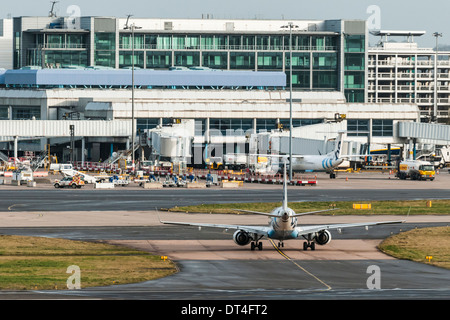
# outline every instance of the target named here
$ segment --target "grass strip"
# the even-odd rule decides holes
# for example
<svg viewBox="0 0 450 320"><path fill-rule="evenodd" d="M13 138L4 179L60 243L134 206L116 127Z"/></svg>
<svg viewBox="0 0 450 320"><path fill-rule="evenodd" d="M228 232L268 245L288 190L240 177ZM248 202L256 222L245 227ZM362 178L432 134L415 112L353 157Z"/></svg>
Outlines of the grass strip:
<svg viewBox="0 0 450 320"><path fill-rule="evenodd" d="M379 249L385 253L399 259L409 260L432 265L443 268L450 269L450 227L437 227L435 228L428 228L416 229L401 233L390 237L385 240L379 245Z"/></svg>
<svg viewBox="0 0 450 320"><path fill-rule="evenodd" d="M414 200L410 201L361 201L357 202L353 201L331 202L293 202L289 203L289 207L298 213L305 212L323 210L334 208L338 208L338 210L322 213L320 215L407 215L409 211L409 215L448 215L450 211L450 200L431 200L431 206L427 206L428 200ZM281 202L275 203L245 203L223 204L205 204L181 207L174 207L168 210L171 212L199 213L224 214L246 214L233 209L256 211L263 212L270 212L275 208L281 206ZM352 204L370 204L372 209L354 209Z"/></svg>
<svg viewBox="0 0 450 320"><path fill-rule="evenodd" d="M120 246L92 242L74 241L61 239L41 238L17 236L0 236L0 290L30 290L67 289L67 280L73 273L67 273L68 266L77 265L80 269L81 288L119 284L134 283L162 278L176 272L175 264L168 260L161 260L160 256L155 256L149 253Z"/></svg>

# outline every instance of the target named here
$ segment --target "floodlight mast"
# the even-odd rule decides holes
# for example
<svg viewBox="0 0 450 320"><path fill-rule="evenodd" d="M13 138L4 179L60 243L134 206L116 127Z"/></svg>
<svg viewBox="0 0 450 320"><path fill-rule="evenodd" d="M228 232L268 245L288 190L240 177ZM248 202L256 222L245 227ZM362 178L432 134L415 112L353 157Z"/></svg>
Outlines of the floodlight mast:
<svg viewBox="0 0 450 320"><path fill-rule="evenodd" d="M134 112L135 106L135 77L134 73L135 65L134 61L135 57L135 29L141 29L141 27L137 27L133 22L130 26L129 23L130 17L132 17L132 15L128 15L127 18L126 24L124 28L126 30L131 29L132 37L132 127L131 142L132 148L131 146L132 154L132 171L134 174L135 170L135 115L135 110Z"/></svg>
<svg viewBox="0 0 450 320"><path fill-rule="evenodd" d="M434 76L435 80L434 89L434 102L433 115L431 121L433 123L437 123L437 119L438 101L438 89L437 91L438 83L438 62L439 52L438 54L439 49L439 45L438 41L439 37L442 37L442 33L435 32L433 35L436 39L435 57L434 70Z"/></svg>
<svg viewBox="0 0 450 320"><path fill-rule="evenodd" d="M293 177L293 170L292 161L293 157L292 152L292 134L293 122L292 115L293 111L292 102L292 90L293 92L292 85L292 73L293 75L292 66L292 29L295 28L299 28L299 26L293 24L293 22L290 22L286 25L280 27L283 28L289 28L290 34L290 43L289 47L290 57L290 75L289 79L290 87L290 127L289 132L290 130L289 137L289 180L292 181Z"/></svg>

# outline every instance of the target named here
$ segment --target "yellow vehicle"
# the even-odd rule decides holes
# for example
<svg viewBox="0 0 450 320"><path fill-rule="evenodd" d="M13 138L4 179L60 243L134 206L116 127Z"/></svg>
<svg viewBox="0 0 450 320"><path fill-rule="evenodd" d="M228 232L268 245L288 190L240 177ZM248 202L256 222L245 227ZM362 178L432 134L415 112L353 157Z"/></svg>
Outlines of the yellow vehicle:
<svg viewBox="0 0 450 320"><path fill-rule="evenodd" d="M398 169L397 176L400 179L404 180L408 178L415 180L428 180L433 181L435 178L435 168L430 162L414 160L407 160L401 162Z"/></svg>
<svg viewBox="0 0 450 320"><path fill-rule="evenodd" d="M224 165L222 157L212 157L210 158L205 160L206 163L209 169L216 170L222 170L224 169Z"/></svg>

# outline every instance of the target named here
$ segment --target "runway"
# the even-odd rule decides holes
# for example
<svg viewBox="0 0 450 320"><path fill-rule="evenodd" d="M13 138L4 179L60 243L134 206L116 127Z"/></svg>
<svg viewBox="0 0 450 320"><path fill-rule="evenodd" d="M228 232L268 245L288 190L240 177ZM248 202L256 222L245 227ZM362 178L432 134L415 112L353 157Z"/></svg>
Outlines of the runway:
<svg viewBox="0 0 450 320"><path fill-rule="evenodd" d="M0 187L0 235L9 234L64 238L76 240L101 241L130 246L168 257L177 264L180 272L167 278L143 283L66 291L42 291L0 292L0 299L70 299L218 301L225 300L269 301L276 300L355 300L450 299L450 271L423 264L394 259L378 251L377 244L389 235L415 228L449 225L450 216L410 216L406 224L349 229L332 233L333 240L329 245L306 251L300 250L303 241L285 241L285 247L279 250L267 239L263 241L264 251L250 251L249 247L239 247L232 241L232 233L203 228L200 232L197 228L161 225L159 220L260 225L267 225L267 217L247 215L222 215L155 212L154 208L160 208L203 203L281 201L281 185L249 185L242 189L226 190L215 188L203 190L177 189L145 190L134 187L111 190L56 190L50 187L28 188ZM435 183L411 183L373 178L369 181L359 178L349 182L343 179L327 180L319 187L289 187L289 201L313 201L439 199L450 199L450 192L446 187L450 177L441 175ZM356 216L305 216L298 221L303 225L392 220L401 220L406 217ZM368 283L374 265L380 271L380 289L370 289Z"/></svg>
<svg viewBox="0 0 450 320"><path fill-rule="evenodd" d="M42 211L46 212L53 211L135 211L152 210L156 208L170 208L174 206L185 206L202 204L223 203L270 202L281 202L281 186L274 186L270 189L266 187L259 189L235 189L231 190L217 189L204 189L200 190L184 189L145 190L139 189L93 190L68 190L39 189L35 190L23 189L19 192L14 190L1 190L0 195L0 211ZM313 187L302 188L294 187L288 190L289 202L320 201L366 201L387 200L450 199L450 191L446 189L421 189L405 190L383 189L376 190L361 189L356 192L350 192L344 189L320 189Z"/></svg>

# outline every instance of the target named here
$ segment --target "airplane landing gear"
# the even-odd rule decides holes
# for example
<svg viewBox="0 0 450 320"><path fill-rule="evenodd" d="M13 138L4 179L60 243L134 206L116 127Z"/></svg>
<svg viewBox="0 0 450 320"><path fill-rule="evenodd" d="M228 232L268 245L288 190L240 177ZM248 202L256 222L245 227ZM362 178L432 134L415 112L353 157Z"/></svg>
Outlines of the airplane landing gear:
<svg viewBox="0 0 450 320"><path fill-rule="evenodd" d="M280 248L284 247L284 245L283 241L279 241L278 244L278 248Z"/></svg>
<svg viewBox="0 0 450 320"><path fill-rule="evenodd" d="M257 247L259 251L262 251L263 247L262 242L251 242L251 250L254 251Z"/></svg>
<svg viewBox="0 0 450 320"><path fill-rule="evenodd" d="M303 244L303 250L306 251L309 247L313 252L315 249L315 242L313 240L313 235L311 234L306 235L308 236L303 236L306 241Z"/></svg>
<svg viewBox="0 0 450 320"><path fill-rule="evenodd" d="M252 241L251 244L251 250L254 251L257 247L259 251L261 251L263 250L263 246L262 242L258 241L263 237L256 234L255 233L253 239L255 239L255 241Z"/></svg>
<svg viewBox="0 0 450 320"><path fill-rule="evenodd" d="M305 241L303 244L303 250L305 251L309 248L307 247L311 248L312 251L316 250L315 249L315 242L310 242Z"/></svg>

